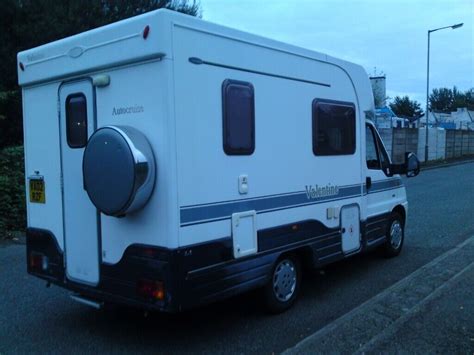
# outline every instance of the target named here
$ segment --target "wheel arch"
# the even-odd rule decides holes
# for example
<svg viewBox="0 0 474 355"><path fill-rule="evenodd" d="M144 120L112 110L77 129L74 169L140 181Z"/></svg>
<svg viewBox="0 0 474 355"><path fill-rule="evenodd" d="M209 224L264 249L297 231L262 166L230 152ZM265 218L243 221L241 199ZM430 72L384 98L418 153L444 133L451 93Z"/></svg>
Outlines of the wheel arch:
<svg viewBox="0 0 474 355"><path fill-rule="evenodd" d="M395 213L399 214L402 218L402 221L404 225L406 221L406 215L407 215L405 207L401 205L396 205L392 210L392 215Z"/></svg>
<svg viewBox="0 0 474 355"><path fill-rule="evenodd" d="M300 272L304 272L313 268L315 264L315 259L316 257L313 250L310 246L306 245L292 249L283 251L276 256L272 263L273 263L272 269L275 267L279 260L280 260L286 256L290 256L296 258L300 265Z"/></svg>

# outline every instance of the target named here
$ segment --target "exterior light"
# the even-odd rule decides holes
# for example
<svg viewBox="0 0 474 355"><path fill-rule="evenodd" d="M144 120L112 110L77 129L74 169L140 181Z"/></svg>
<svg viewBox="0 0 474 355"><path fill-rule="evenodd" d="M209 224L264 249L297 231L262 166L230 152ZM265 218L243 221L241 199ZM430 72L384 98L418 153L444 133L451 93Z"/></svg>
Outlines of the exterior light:
<svg viewBox="0 0 474 355"><path fill-rule="evenodd" d="M144 29L142 35L145 40L146 40L149 34L150 30L150 26L147 25Z"/></svg>
<svg viewBox="0 0 474 355"><path fill-rule="evenodd" d="M429 75L430 53L430 37L431 33L440 30L451 28L451 29L455 29L459 28L463 26L463 23L460 23L449 26L442 27L431 30L428 30L428 39L427 62L427 75L426 98L426 109L425 113L426 119L426 124L425 151L425 164L428 160L428 153L429 149L428 140L429 113Z"/></svg>

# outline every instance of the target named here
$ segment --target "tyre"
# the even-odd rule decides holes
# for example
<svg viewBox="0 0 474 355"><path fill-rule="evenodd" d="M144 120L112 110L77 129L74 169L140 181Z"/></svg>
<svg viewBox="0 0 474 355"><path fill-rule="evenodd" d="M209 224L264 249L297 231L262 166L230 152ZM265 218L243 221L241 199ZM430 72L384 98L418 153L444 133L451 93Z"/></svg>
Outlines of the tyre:
<svg viewBox="0 0 474 355"><path fill-rule="evenodd" d="M274 267L269 281L263 290L265 306L270 313L280 313L290 308L294 303L297 298L299 292L301 280L301 265L299 259L292 255L284 255L277 260Z"/></svg>
<svg viewBox="0 0 474 355"><path fill-rule="evenodd" d="M401 251L403 245L404 239L404 221L402 217L397 213L393 213L387 226L386 237L386 241L383 248L384 250L384 255L387 257L394 257L399 255Z"/></svg>

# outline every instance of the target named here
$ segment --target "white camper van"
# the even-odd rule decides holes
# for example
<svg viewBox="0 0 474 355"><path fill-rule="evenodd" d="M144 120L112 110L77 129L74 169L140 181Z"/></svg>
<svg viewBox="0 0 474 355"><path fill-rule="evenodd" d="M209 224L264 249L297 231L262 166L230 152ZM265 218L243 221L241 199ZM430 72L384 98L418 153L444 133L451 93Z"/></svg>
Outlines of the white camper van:
<svg viewBox="0 0 474 355"><path fill-rule="evenodd" d="M392 165L373 123L366 119L374 113L372 90L364 68L329 56L209 23L192 17L165 10L159 10L18 53L18 74L23 96L28 227L27 232L27 272L72 291L73 299L98 307L105 303L122 303L152 310L178 311L260 287L270 310L277 312L290 307L298 295L302 268L321 266L376 247L382 247L389 256L397 255L402 247L407 210L406 192L399 174L415 175L420 171L417 157L408 153L404 164Z"/></svg>

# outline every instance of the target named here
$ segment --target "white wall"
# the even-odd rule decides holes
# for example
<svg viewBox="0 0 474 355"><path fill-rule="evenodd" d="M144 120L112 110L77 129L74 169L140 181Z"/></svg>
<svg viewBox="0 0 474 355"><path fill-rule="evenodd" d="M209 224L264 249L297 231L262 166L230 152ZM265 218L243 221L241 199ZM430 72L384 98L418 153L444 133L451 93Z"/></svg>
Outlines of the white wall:
<svg viewBox="0 0 474 355"><path fill-rule="evenodd" d="M445 159L446 155L446 132L444 129L434 128L429 128L428 133L428 144L429 148L428 153L428 160ZM425 151L426 129L419 129L418 134L418 157L420 161L425 162Z"/></svg>

